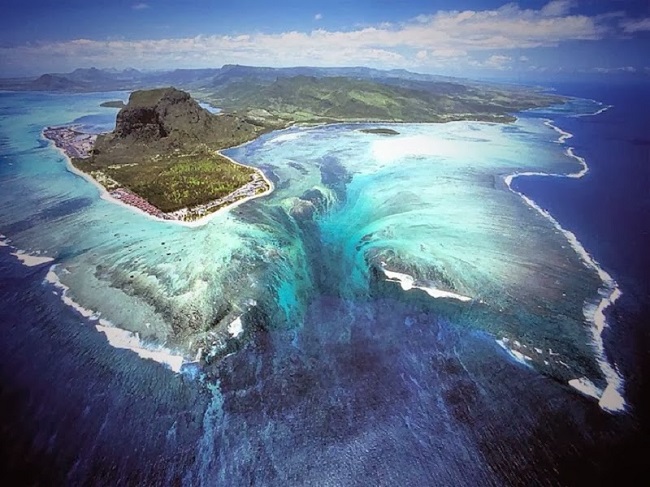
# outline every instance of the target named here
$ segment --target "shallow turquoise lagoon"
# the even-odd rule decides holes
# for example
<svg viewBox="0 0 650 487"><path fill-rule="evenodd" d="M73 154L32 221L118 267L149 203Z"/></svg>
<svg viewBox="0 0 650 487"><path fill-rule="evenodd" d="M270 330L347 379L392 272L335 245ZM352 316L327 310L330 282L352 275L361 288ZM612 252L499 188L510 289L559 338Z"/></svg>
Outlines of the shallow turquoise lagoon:
<svg viewBox="0 0 650 487"><path fill-rule="evenodd" d="M290 341L316 328L341 340L349 340L352 323L383 299L397 299L414 313L429 313L457 327L487 332L522 363L563 382L584 377L590 381L587 390L604 389L611 378L606 378L591 318L603 294L603 282L596 271L585 264L560 228L507 187L506 176L524 172L576 174L583 168L577 159L566 155L557 130L543 121L557 113L595 113L596 103L577 99L564 107L526 114L510 125L467 122L391 125L400 135L388 136L360 132L366 125L337 125L294 128L266 135L244 146L225 151L232 158L263 170L275 185L274 193L212 216L204 226L191 228L155 220L100 198L99 189L67 170L65 157L40 136L43 126L77 122L92 130L109 129L117 110L98 107L100 103L126 94L55 95L2 93L0 120L0 217L2 231L17 249L54 258L53 277L66 287L53 289L108 325L136 333L151 350L162 347L190 362L198 358L212 364L243 346L256 332L277 330ZM323 309L315 315L312 307L326 299L337 300L336 310ZM407 316L395 316L395 327L403 327Z"/></svg>

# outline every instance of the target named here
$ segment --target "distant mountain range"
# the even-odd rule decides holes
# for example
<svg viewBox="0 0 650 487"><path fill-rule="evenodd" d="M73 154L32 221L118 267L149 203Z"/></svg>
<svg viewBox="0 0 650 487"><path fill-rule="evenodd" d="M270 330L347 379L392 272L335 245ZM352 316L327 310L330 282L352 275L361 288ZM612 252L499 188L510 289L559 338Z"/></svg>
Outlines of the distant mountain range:
<svg viewBox="0 0 650 487"><path fill-rule="evenodd" d="M269 83L281 78L303 76L320 78L327 77L346 77L370 80L401 80L435 82L447 81L468 83L468 80L415 73L401 69L387 71L364 67L334 68L301 67L281 68L256 67L237 65L225 65L220 68L198 69L179 69L167 71L140 71L136 69L127 69L123 70L88 68L77 69L69 73L49 73L36 78L24 78L0 79L0 89L9 90L34 91L38 90L49 91L82 92L124 90L130 90L161 87L173 85L184 89L204 89L212 87L219 87L243 80L255 80Z"/></svg>
<svg viewBox="0 0 650 487"><path fill-rule="evenodd" d="M561 103L563 99L531 88L483 83L462 79L415 73L403 69L381 70L364 67L331 68L305 67L275 68L234 65L225 65L221 68L199 69L179 69L168 71L148 72L131 69L124 70L78 69L70 73L45 74L35 79L0 79L0 89L70 92L130 91L174 86L189 92L197 99L207 101L246 122L266 127L275 127L296 122L315 123L349 121L401 122L442 122L456 120L474 120L505 122L514 120L512 113L524 109Z"/></svg>

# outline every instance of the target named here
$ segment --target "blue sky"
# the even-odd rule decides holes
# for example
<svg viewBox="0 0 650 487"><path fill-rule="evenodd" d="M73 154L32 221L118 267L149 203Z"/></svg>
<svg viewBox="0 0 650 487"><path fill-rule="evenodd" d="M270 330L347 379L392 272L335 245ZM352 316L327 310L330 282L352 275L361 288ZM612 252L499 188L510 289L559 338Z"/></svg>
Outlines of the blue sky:
<svg viewBox="0 0 650 487"><path fill-rule="evenodd" d="M115 0L111 1L65 0L4 0L0 22L0 68L3 76L34 75L46 72L65 72L80 67L159 69L203 67L218 67L227 63L274 66L314 65L319 66L370 66L380 68L404 68L421 72L480 77L534 77L538 75L583 74L650 76L650 1L644 0L522 0L518 2L462 0L317 0L309 1L287 0Z"/></svg>

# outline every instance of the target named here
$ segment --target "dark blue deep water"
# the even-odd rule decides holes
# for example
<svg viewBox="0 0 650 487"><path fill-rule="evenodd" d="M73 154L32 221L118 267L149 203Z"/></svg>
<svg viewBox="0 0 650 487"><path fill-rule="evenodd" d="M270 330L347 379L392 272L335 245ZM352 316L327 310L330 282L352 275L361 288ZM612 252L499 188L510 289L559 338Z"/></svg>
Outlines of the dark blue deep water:
<svg viewBox="0 0 650 487"><path fill-rule="evenodd" d="M515 185L550 211L565 227L575 232L586 248L619 283L624 295L610 311L612 327L606 334L607 349L622 369L630 413L612 415L563 385L509 360L490 336L454 325L430 313L419 296L383 291L381 300L342 303L339 296L321 295L310 304L302 331L268 331L261 323L250 343L222 361L205 381L190 373L178 375L129 351L115 349L42 282L49 266L22 267L5 246L0 248L0 468L7 485L606 485L626 478L647 479L650 430L650 276L650 89L646 86L565 86L557 86L559 93L595 99L615 106L598 117L556 117L555 124L574 135L570 143L587 161L591 170L584 179L519 178Z"/></svg>
<svg viewBox="0 0 650 487"><path fill-rule="evenodd" d="M608 349L618 363L626 369L628 399L635 404L636 413L643 417L650 412L650 390L647 373L650 369L650 89L648 84L611 85L603 84L589 85L568 84L556 86L559 93L594 99L613 107L597 117L562 118L556 121L559 127L575 136L568 142L576 148L576 153L586 158L591 171L581 180L537 177L518 180L516 185L552 212L565 227L575 232L588 250L619 283L624 294L611 311L616 325L605 334Z"/></svg>

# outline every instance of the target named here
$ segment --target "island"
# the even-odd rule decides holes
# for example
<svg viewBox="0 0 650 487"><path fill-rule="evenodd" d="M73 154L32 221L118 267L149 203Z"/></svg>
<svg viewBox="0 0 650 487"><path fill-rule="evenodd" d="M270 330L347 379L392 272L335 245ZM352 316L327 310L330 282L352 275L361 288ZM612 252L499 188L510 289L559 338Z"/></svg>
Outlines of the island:
<svg viewBox="0 0 650 487"><path fill-rule="evenodd" d="M369 134L386 135L399 135L399 132L395 130L388 128L371 128L369 129L361 129L360 132Z"/></svg>
<svg viewBox="0 0 650 487"><path fill-rule="evenodd" d="M112 101L107 101L100 104L101 107L116 108L123 108L127 105L121 100L110 100Z"/></svg>

